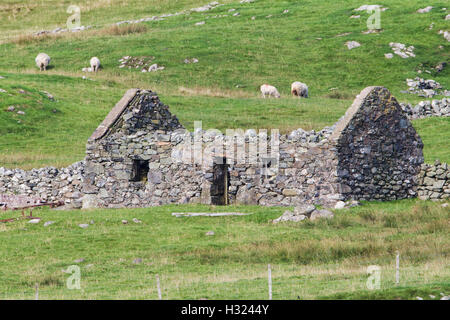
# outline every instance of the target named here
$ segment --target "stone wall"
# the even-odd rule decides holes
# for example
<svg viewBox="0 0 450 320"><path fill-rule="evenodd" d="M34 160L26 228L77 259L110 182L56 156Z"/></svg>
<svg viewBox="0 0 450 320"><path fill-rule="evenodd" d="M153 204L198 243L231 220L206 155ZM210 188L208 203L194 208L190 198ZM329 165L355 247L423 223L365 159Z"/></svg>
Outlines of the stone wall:
<svg viewBox="0 0 450 320"><path fill-rule="evenodd" d="M11 170L0 167L0 194L9 194L25 196L31 199L39 199L43 202L51 203L63 200L68 205L80 208L82 195L81 191L83 183L84 167L84 162L78 162L66 168L59 169L51 167L44 168L27 171L19 169L15 169ZM6 199L4 204L7 204L9 208L20 207L20 204L15 205L13 198L8 204Z"/></svg>
<svg viewBox="0 0 450 320"><path fill-rule="evenodd" d="M182 127L176 118L168 113L168 109L153 93L146 91L130 91L114 109L88 142L85 171L83 204L85 208L100 206L105 207L133 207L150 206L174 203L197 203L214 204L218 196L215 182L216 164L212 159L219 157L223 160L228 137L208 131L189 132ZM296 134L280 135L279 158L268 167L264 167L264 158L259 153L255 156L261 160L252 164L248 156L241 162L230 159L225 160L228 187L225 204L239 203L269 205L292 205L304 202L323 204L340 199L336 182L336 171L331 169L336 166L337 158L327 140L319 140L332 133L328 129L317 134L313 132L300 133L297 129ZM186 157L192 157L191 150L186 150L185 141L194 142L199 136L202 159L211 159L209 163L192 161L186 161ZM244 143L244 149L249 150L259 137L248 131ZM136 169L141 164L145 164L146 178L135 179ZM271 137L265 137L266 145L271 146ZM221 152L215 152L216 145L221 145Z"/></svg>
<svg viewBox="0 0 450 320"><path fill-rule="evenodd" d="M435 200L446 199L450 198L450 172L449 167L447 163L440 163L437 159L434 165L426 164L422 164L420 175L419 173L418 197L423 200Z"/></svg>
<svg viewBox="0 0 450 320"><path fill-rule="evenodd" d="M429 117L450 117L450 98L444 98L441 100L423 101L419 102L415 107L410 104L406 104L402 103L401 106L402 109L410 119L417 119Z"/></svg>
<svg viewBox="0 0 450 320"><path fill-rule="evenodd" d="M364 90L356 100L333 135L336 139L338 152L338 173L343 189L346 198L351 198L357 200L391 200L412 197L416 196L417 175L423 162L423 143L413 127L402 111L397 101L386 88L378 87L369 87Z"/></svg>
<svg viewBox="0 0 450 320"><path fill-rule="evenodd" d="M188 132L152 91L130 89L103 121L88 141L85 161L64 169L47 168L29 171L0 169L0 194L19 194L39 198L48 202L63 200L71 207L78 208L106 207L110 208L131 207L144 207L174 203L235 204L257 204L266 206L312 204L332 206L339 200L386 200L407 198L425 194L430 180L417 178L423 161L422 142L397 102L387 89L380 87L369 87L362 91L345 115L334 125L317 132L298 129L287 135L260 136L253 130L246 131L241 144L246 151L244 158L239 160L226 150L237 150L236 138L212 130ZM197 161L192 152L200 151L207 160ZM262 152L259 143L268 144L267 152ZM446 184L441 189L443 194L449 190ZM256 153L246 152L258 148Z"/></svg>

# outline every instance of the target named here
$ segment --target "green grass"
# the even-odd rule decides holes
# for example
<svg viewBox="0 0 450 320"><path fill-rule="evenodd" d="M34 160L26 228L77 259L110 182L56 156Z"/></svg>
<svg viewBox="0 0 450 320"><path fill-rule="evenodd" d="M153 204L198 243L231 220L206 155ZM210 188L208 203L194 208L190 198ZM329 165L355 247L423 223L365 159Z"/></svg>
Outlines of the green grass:
<svg viewBox="0 0 450 320"><path fill-rule="evenodd" d="M436 30L445 29L443 3L434 0L432 13L420 15L414 12L423 5L421 1L390 1L384 4L390 9L381 13L383 33L363 35L367 13L361 13L362 19L349 19L353 9L361 4L357 1L318 2L314 1L276 1L262 0L249 4L240 4L235 1L224 1L225 5L208 12L169 17L162 21L143 23L147 28L120 36L109 28L112 23L126 19L136 19L163 13L172 13L206 4L200 1L145 1L138 0L110 1L80 1L83 25L93 25L95 29L80 33L69 33L54 37L30 37L31 31L63 27L68 15L65 11L70 1L8 1L2 4L0 35L0 75L7 77L0 80L0 87L11 95L0 93L0 166L28 168L47 165L64 166L83 158L85 141L126 90L131 87L149 88L159 93L161 98L190 130L195 120L202 120L204 129L249 128L279 128L283 133L299 127L318 130L335 122L351 104L353 97L369 84L387 86L400 101L417 102L419 97L400 93L406 88L405 79L417 76L416 70L420 63L430 67L449 59L449 44ZM425 159L430 162L437 158L449 162L448 144L449 138L448 119L426 119L413 122L425 141ZM139 56L155 56L155 62L166 67L164 71L153 73L142 73L137 70L119 69L118 59L126 55ZM416 46L416 58L402 59L397 56L390 60L383 58L392 40ZM289 85L296 79L309 84L311 99L299 100L289 99ZM285 99L267 101L260 98L258 88L263 83L270 83L278 87ZM81 80L82 70L94 55L100 57L103 68L98 75L87 74L91 80ZM47 52L52 58L51 68L45 73L39 72L33 62L37 52ZM450 84L448 68L441 72L428 75L448 88ZM4 111L9 105L20 106L26 113L25 117ZM363 46L350 51L343 44L349 40L359 41ZM57 98L57 102L46 101L40 93L45 89ZM187 65L182 61L189 57L197 57L200 63ZM16 92L20 87L32 93L27 97ZM227 11L234 7L241 16L233 17ZM197 21L207 21L204 26L194 26ZM343 32L352 32L347 36L335 37ZM436 24L433 30L427 30L432 21ZM212 17L226 14L230 16L219 18ZM287 8L289 13L281 14Z"/></svg>
<svg viewBox="0 0 450 320"><path fill-rule="evenodd" d="M0 74L0 88L8 92L0 94L0 166L28 168L50 165L61 167L83 159L87 139L127 89L137 87L155 90L190 131L194 121L202 120L204 129L251 128L279 128L283 134L299 127L318 130L335 122L351 104L356 94L368 85L384 85L401 101L416 103L423 98L402 93L406 88L405 79L417 76L417 68L423 64L430 70L440 62L449 60L449 43L436 31L449 29L441 7L449 7L445 1L432 1L433 11L421 15L414 12L424 6L423 1L384 1L389 10L381 13L382 33L365 35L367 13L361 13L362 19L349 19L361 1L281 1L259 0L250 4L239 4L237 0L220 1L226 5L204 13L194 13L142 24L145 28L116 30L110 27L114 22L175 12L203 5L209 1L179 0L76 1L81 7L81 24L94 26L91 31L33 38L32 32L65 26L67 7L73 2L52 0L30 1L3 0L0 6ZM418 296L449 294L449 211L438 204L412 200L372 204L340 212L331 220L274 226L268 221L281 215L284 208L230 207L225 210L254 213L244 217L204 218L174 218L169 213L177 211L222 211L226 209L206 206L167 206L149 209L73 211L34 210L44 220L36 226L20 221L0 225L0 299L33 299L35 283L39 283L40 299L157 299L155 275L160 275L164 299L267 299L267 263L273 266L273 293L275 299L414 299ZM450 162L450 118L429 118L412 122L424 141L425 160ZM119 68L119 58L126 56L155 56L155 62L166 67L164 71L149 73ZM384 53L390 52L389 41L415 45L416 58L385 60ZM61 272L81 257L82 290L67 290L65 283L69 275ZM366 289L368 265L381 266L381 289L373 292ZM289 98L290 83L297 80L307 82L311 98L300 100ZM259 86L264 83L274 84L281 91L282 99L265 101L259 97ZM52 56L51 68L45 73L38 71L33 60L40 51ZM102 60L102 69L97 75L81 73L93 55ZM422 74L449 88L450 79L449 68L440 73ZM401 284L395 287L394 260L397 249L401 255ZM350 51L343 45L351 39L363 45ZM198 64L183 64L184 58L199 58ZM0 218L19 216L16 212L1 212ZM25 115L5 111L9 106L24 111ZM227 11L234 7L241 16L233 17ZM42 91L49 91L57 101L50 101ZM94 224L87 229L77 227L92 220ZM53 225L44 228L43 221L56 221ZM131 222L133 217L142 219L142 225ZM132 264L135 258L143 258L142 264ZM198 21L207 21L204 26L194 26ZM131 221L126 226L121 223L122 218ZM212 229L216 236L204 236ZM215 19L216 15L230 15Z"/></svg>
<svg viewBox="0 0 450 320"><path fill-rule="evenodd" d="M267 263L272 265L274 299L356 298L374 299L415 299L416 295L448 293L450 284L449 251L450 245L448 236L450 212L436 203L408 200L388 203L373 203L349 210L339 211L334 219L302 223L288 223L273 225L270 220L280 216L284 209L246 206L224 208L203 206L166 206L146 209L75 211L34 210L34 215L43 218L37 226L20 221L0 225L0 270L0 299L33 299L35 283L39 283L40 299L157 299L155 275L160 275L164 299L267 299ZM208 217L178 218L171 216L172 212L210 212L224 211L253 213L242 217ZM65 284L69 275L61 271L76 263L81 269L81 290L68 290ZM381 269L381 290L369 291L366 287L367 275L366 270L369 265L379 265ZM399 288L395 287L395 254L398 249L401 255L401 280ZM20 216L17 212L5 212L0 217ZM77 226L81 223L88 223L93 222L86 230ZM134 224L131 220L135 217L142 220L142 224ZM44 221L56 221L51 226L43 227ZM142 258L142 264L133 264L135 258ZM211 230L215 232L214 236L204 235ZM129 224L123 225L121 219L129 220ZM81 258L85 260L77 264L75 260Z"/></svg>

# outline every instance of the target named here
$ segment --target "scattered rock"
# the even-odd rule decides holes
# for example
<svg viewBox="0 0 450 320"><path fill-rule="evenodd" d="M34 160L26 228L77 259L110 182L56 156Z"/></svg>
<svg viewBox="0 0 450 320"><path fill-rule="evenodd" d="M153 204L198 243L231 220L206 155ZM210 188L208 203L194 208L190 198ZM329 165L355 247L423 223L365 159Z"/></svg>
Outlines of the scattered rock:
<svg viewBox="0 0 450 320"><path fill-rule="evenodd" d="M417 295L416 300L423 300L423 298L418 296Z"/></svg>
<svg viewBox="0 0 450 320"><path fill-rule="evenodd" d="M143 259L141 258L137 258L133 260L133 264L141 264L143 261Z"/></svg>
<svg viewBox="0 0 450 320"><path fill-rule="evenodd" d="M359 19L360 17L360 15L354 15L350 16L350 19Z"/></svg>
<svg viewBox="0 0 450 320"><path fill-rule="evenodd" d="M154 72L159 70L163 70L166 68L162 66L158 66L158 64L153 64L149 67L148 72Z"/></svg>
<svg viewBox="0 0 450 320"><path fill-rule="evenodd" d="M408 46L408 47L404 44L400 43L390 42L389 45L391 47L395 54L396 54L405 59L407 58L414 57L415 57L415 54L413 52L415 48L414 46Z"/></svg>
<svg viewBox="0 0 450 320"><path fill-rule="evenodd" d="M331 211L323 209L321 210L315 210L315 211L311 213L310 220L313 221L317 219L326 218L326 219L333 218L334 216L334 215Z"/></svg>
<svg viewBox="0 0 450 320"><path fill-rule="evenodd" d="M214 236L215 235L214 231L208 231L208 233L207 231L205 235L208 236Z"/></svg>
<svg viewBox="0 0 450 320"><path fill-rule="evenodd" d="M205 21L203 21L195 23L196 26L204 25L205 23Z"/></svg>
<svg viewBox="0 0 450 320"><path fill-rule="evenodd" d="M53 101L55 100L53 95L46 91L43 91L43 92L47 97L49 100Z"/></svg>
<svg viewBox="0 0 450 320"><path fill-rule="evenodd" d="M444 38L448 41L450 41L450 32L442 30L441 30L437 33L439 34L443 34Z"/></svg>
<svg viewBox="0 0 450 320"><path fill-rule="evenodd" d="M120 63L119 68L138 69L139 69L143 72L147 72L147 71L152 64L155 57L153 56L140 56L136 57L130 56L125 56L120 59L119 60Z"/></svg>
<svg viewBox="0 0 450 320"><path fill-rule="evenodd" d="M123 223L121 224L128 224L128 222L129 221L125 220L120 221Z"/></svg>
<svg viewBox="0 0 450 320"><path fill-rule="evenodd" d="M134 218L131 220L135 223L142 223L142 221L136 218Z"/></svg>
<svg viewBox="0 0 450 320"><path fill-rule="evenodd" d="M74 260L74 263L78 263L76 264L84 262L86 260L83 258L78 259Z"/></svg>
<svg viewBox="0 0 450 320"><path fill-rule="evenodd" d="M40 220L39 218L34 218L36 219L32 219L28 221L28 223L33 224L37 224L41 221Z"/></svg>
<svg viewBox="0 0 450 320"><path fill-rule="evenodd" d="M7 91L3 89L0 88L0 93L7 93Z"/></svg>
<svg viewBox="0 0 450 320"><path fill-rule="evenodd" d="M430 12L433 8L432 6L427 6L427 7L420 9L417 10L417 13L426 13Z"/></svg>
<svg viewBox="0 0 450 320"><path fill-rule="evenodd" d="M435 68L438 73L443 71L447 65L447 62L442 62L438 64Z"/></svg>
<svg viewBox="0 0 450 320"><path fill-rule="evenodd" d="M184 61L185 64L197 63L200 61L196 58L191 58L193 59L186 58Z"/></svg>
<svg viewBox="0 0 450 320"><path fill-rule="evenodd" d="M444 209L445 208L449 206L449 203L445 203L441 205Z"/></svg>
<svg viewBox="0 0 450 320"><path fill-rule="evenodd" d="M20 110L21 111L17 111L17 114L21 115L25 115L25 112Z"/></svg>
<svg viewBox="0 0 450 320"><path fill-rule="evenodd" d="M298 222L309 219L312 221L317 219L324 218L331 218L335 215L331 211L323 209L317 211L313 205L303 205L295 207L294 211L286 210L283 215L276 219L272 221L275 224L280 222L284 222L288 221L293 222Z"/></svg>
<svg viewBox="0 0 450 320"><path fill-rule="evenodd" d="M353 10L356 11L370 11L374 10L379 9L382 11L384 11L388 9L389 8L384 7L381 5L363 5L358 8Z"/></svg>
<svg viewBox="0 0 450 320"><path fill-rule="evenodd" d="M441 84L434 80L430 79L426 80L422 78L417 77L414 79L406 79L406 83L409 89L404 93L416 94L423 97L429 98L435 96L433 95L441 94L446 96L450 95L447 90L440 90L444 88L442 88Z"/></svg>
<svg viewBox="0 0 450 320"><path fill-rule="evenodd" d="M44 223L44 227L50 226L51 225L55 223L54 221L48 221Z"/></svg>
<svg viewBox="0 0 450 320"><path fill-rule="evenodd" d="M78 225L79 227L84 229L89 227L89 224L80 224Z"/></svg>
<svg viewBox="0 0 450 320"><path fill-rule="evenodd" d="M348 41L345 43L348 49L350 50L354 48L360 47L362 45L359 42L355 41Z"/></svg>
<svg viewBox="0 0 450 320"><path fill-rule="evenodd" d="M15 111L15 107L13 106L9 106L7 109L8 112L14 112Z"/></svg>
<svg viewBox="0 0 450 320"><path fill-rule="evenodd" d="M335 209L339 210L345 208L346 204L346 203L342 201L338 201L335 206Z"/></svg>
<svg viewBox="0 0 450 320"><path fill-rule="evenodd" d="M191 11L198 12L203 12L211 10L219 6L220 6L219 2L215 1L206 5L199 7L191 9Z"/></svg>
<svg viewBox="0 0 450 320"><path fill-rule="evenodd" d="M303 215L308 216L316 209L314 205L310 205L304 204L305 205L300 205L295 207L294 210L294 215Z"/></svg>
<svg viewBox="0 0 450 320"><path fill-rule="evenodd" d="M392 53L387 53L383 55L386 57L384 58L391 59L394 57Z"/></svg>

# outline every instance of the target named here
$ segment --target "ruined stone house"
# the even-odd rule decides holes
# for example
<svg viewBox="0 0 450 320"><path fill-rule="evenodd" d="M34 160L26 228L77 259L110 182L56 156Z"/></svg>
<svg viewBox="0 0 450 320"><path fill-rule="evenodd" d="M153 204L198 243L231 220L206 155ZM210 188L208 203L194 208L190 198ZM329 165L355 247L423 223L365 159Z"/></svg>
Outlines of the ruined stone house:
<svg viewBox="0 0 450 320"><path fill-rule="evenodd" d="M195 141L197 132L187 132L179 121L159 99L156 94L150 91L134 89L128 91L88 140L81 191L83 207L142 207L175 203L198 203L222 205L232 204L293 205L304 203L330 205L339 200L353 199L362 200L391 200L417 196L417 176L423 162L422 141L394 98L385 87L368 87L361 92L330 135L319 141L307 141L288 135L277 136L277 149L261 155L259 147L253 152L247 152L245 158L236 159L237 152L227 153L222 150L237 150L236 139L219 133L203 132L199 141ZM206 163L197 163L186 150L186 141L194 141L192 148L200 148L213 161ZM254 140L262 141L260 136L249 134L243 138L241 145L247 151L255 148ZM272 146L275 136L267 136L267 145ZM214 148L207 148L212 141ZM217 148L221 143L224 148Z"/></svg>

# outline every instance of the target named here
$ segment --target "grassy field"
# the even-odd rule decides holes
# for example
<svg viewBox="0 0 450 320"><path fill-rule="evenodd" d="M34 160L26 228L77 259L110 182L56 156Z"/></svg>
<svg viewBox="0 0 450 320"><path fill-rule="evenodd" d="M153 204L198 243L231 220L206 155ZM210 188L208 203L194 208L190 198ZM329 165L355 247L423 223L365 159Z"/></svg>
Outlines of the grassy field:
<svg viewBox="0 0 450 320"><path fill-rule="evenodd" d="M363 12L361 19L348 19L361 4L357 1L279 1L259 0L250 4L241 4L236 1L223 1L224 5L204 13L196 12L132 26L110 27L114 22L188 10L206 4L200 1L148 1L134 0L112 1L79 1L82 25L93 26L92 30L55 36L32 37L33 31L63 27L69 14L65 11L70 1L8 1L2 3L0 34L0 76L0 87L8 93L0 93L0 166L28 168L47 165L65 166L83 158L85 141L126 90L132 87L149 88L159 93L161 98L190 130L195 120L203 120L203 128L279 128L283 133L299 127L318 130L335 122L351 104L355 95L368 85L385 85L400 101L417 102L422 98L401 93L406 88L405 79L415 77L421 64L432 72L429 76L448 88L450 81L448 68L437 74L432 67L440 62L449 60L449 44L436 30L446 29L444 2L433 1L434 10L426 14L414 13L423 6L422 1L387 1L383 4L390 9L381 13L382 33L365 35L367 14ZM448 143L450 139L449 119L415 120L415 126L424 139L426 160L430 162L439 157L441 161L450 161ZM154 61L167 69L154 73L145 73L132 69L120 69L118 59L127 56L155 56ZM390 60L384 58L384 53L391 52L389 44L392 40L415 46L416 58L402 59L397 56ZM301 101L289 98L289 85L297 79L309 84L311 98ZM278 87L284 99L267 101L260 99L258 88L263 83L270 83ZM103 68L97 75L87 74L89 80L83 80L81 69L87 66L92 55L100 57ZM51 68L45 73L39 72L33 62L37 52L47 52L52 58ZM363 46L349 51L344 44L348 40L359 41ZM10 105L26 112L21 116L11 112L4 112ZM183 59L194 57L200 59L198 64L184 64ZM47 91L56 97L56 102L49 101L41 91ZM203 26L195 26L198 21L206 21ZM428 29L433 21L434 29ZM20 88L28 93L19 93Z"/></svg>
<svg viewBox="0 0 450 320"><path fill-rule="evenodd" d="M0 6L0 87L0 93L0 166L27 169L51 165L61 167L83 159L87 139L127 89L136 87L155 90L187 128L192 130L194 121L202 120L204 129L251 128L279 129L283 134L297 128L319 130L338 121L364 86L384 85L402 102L416 103L424 98L400 92L407 89L405 79L418 76L417 69L431 71L420 76L438 81L448 90L450 84L449 67L438 74L433 67L450 58L450 47L438 30L448 30L444 0L431 2L394 0L380 3L389 8L381 13L381 33L364 34L368 13L352 11L365 3L356 0L320 1L257 0L249 4L240 4L238 0L219 1L224 5L204 13L192 12L138 25L114 27L115 22L177 12L204 5L209 1L180 0L79 0L82 26L93 26L89 31L36 37L33 33L65 26L70 0L2 0ZM407 200L387 203L367 203L361 207L342 211L332 220L273 226L269 221L281 215L285 209L254 207L167 206L149 209L70 211L36 210L33 214L43 219L37 226L20 221L0 225L0 299L33 299L38 283L40 299L157 299L155 275L160 275L164 299L267 299L267 263L273 265L273 299L412 299L450 293L450 267L449 210L436 203ZM450 162L450 118L428 118L412 122L424 141L425 160ZM143 73L138 69L119 68L119 59L126 56L154 56L154 62L165 67L161 72ZM185 211L225 211L251 212L250 216L219 218L174 218L170 213ZM415 46L415 58L385 58L391 41ZM68 290L65 285L69 275L62 271L75 264L81 268L81 290ZM381 289L373 291L366 289L368 265L378 265L381 269ZM300 100L289 97L290 84L294 80L309 84L310 98ZM275 85L281 91L282 99L260 99L259 86L264 83ZM38 52L45 52L53 58L49 70L41 73L33 63ZM92 56L99 56L103 68L98 74L82 73ZM395 286L394 264L396 250L401 253L401 282ZM345 41L360 41L361 47L348 51ZM430 13L417 15L416 10L427 5L435 7ZM0 219L21 215L16 212L0 212ZM198 58L197 64L184 64L185 58ZM84 230L77 225L92 220L93 224ZM56 221L51 226L43 227L44 221ZM351 14L360 14L362 19L350 19ZM134 218L142 219L141 225L130 222ZM207 231L215 231L215 236L205 236ZM49 99L44 91L54 96L54 100ZM5 111L12 105L16 112Z"/></svg>
<svg viewBox="0 0 450 320"><path fill-rule="evenodd" d="M45 209L33 212L43 220L37 225L27 224L24 220L0 225L0 299L34 299L35 283L39 284L40 299L158 299L155 276L159 274L164 299L267 299L267 263L273 266L273 299L355 299L415 299L417 295L430 300L430 294L440 298L440 293L448 294L450 290L450 240L448 236L450 211L437 203L407 200L389 203L367 204L361 207L339 211L334 219L301 223L272 224L270 220L280 216L284 208L238 207L225 208L231 212L239 211L252 214L240 217L215 217L175 218L170 213L188 211L223 212L224 208L203 206L167 206L147 209L82 211L66 212ZM368 290L366 286L368 265L378 265L381 269L381 290ZM81 267L81 290L67 290L66 282L70 275L62 271L73 265ZM395 285L395 251L401 252L400 285ZM5 212L0 217L20 216L17 212ZM92 220L92 224L86 230L77 226ZM43 227L44 221L55 221L51 226ZM215 236L205 236L207 231L215 231ZM133 217L143 221L139 224L132 223ZM129 220L128 225L121 224L123 219Z"/></svg>

